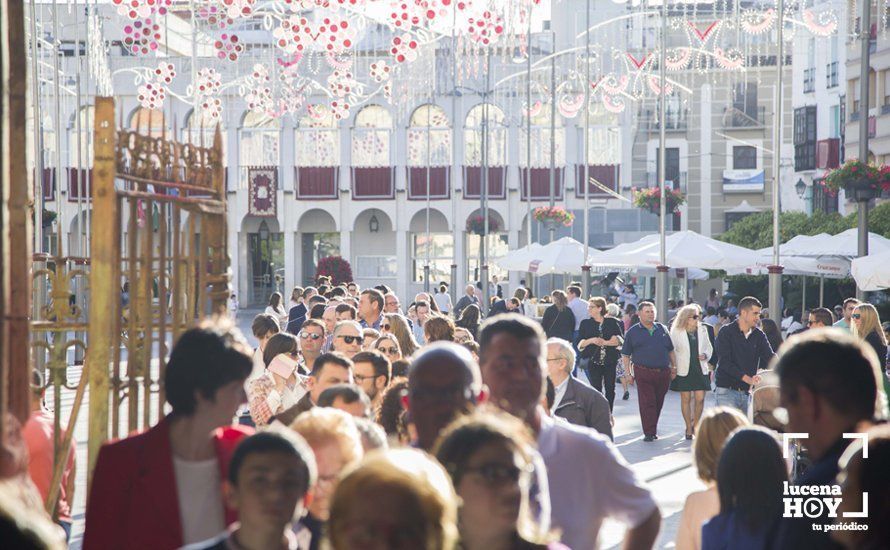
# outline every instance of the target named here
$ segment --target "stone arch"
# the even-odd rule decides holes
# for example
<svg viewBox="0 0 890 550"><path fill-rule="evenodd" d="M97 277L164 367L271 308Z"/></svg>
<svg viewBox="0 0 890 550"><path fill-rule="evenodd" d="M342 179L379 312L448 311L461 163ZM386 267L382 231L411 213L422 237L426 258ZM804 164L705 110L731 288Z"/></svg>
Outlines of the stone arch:
<svg viewBox="0 0 890 550"><path fill-rule="evenodd" d="M335 218L329 211L318 208L313 208L305 212L301 215L297 224L297 231L303 233L321 233L336 232L340 231Z"/></svg>
<svg viewBox="0 0 890 550"><path fill-rule="evenodd" d="M449 223L446 215L438 209L434 208L430 208L430 233L443 233L450 232ZM426 208L421 208L412 217L408 227L410 232L415 233L422 233L426 231Z"/></svg>

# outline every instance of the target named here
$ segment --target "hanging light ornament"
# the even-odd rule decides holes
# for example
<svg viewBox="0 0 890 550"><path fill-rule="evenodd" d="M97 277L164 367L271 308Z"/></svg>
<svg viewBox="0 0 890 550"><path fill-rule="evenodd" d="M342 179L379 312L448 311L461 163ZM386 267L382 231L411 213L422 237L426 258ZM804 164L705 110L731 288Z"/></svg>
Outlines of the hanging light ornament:
<svg viewBox="0 0 890 550"><path fill-rule="evenodd" d="M752 10L746 10L742 12L740 21L742 29L746 32L753 35L760 35L769 32L773 27L778 16L775 9L770 8L764 11Z"/></svg>
<svg viewBox="0 0 890 550"><path fill-rule="evenodd" d="M829 10L816 14L810 9L805 9L802 13L803 22L807 29L816 36L826 37L835 33L838 26L838 20L837 16L833 11Z"/></svg>

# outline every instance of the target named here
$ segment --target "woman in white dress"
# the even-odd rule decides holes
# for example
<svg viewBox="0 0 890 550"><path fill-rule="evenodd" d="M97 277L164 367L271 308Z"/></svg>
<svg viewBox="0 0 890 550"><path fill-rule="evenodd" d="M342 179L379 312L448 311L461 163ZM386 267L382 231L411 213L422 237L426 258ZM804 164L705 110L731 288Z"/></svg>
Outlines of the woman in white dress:
<svg viewBox="0 0 890 550"><path fill-rule="evenodd" d="M282 331L286 328L288 320L288 312L282 304L282 297L280 293L274 292L270 297L269 304L265 310L264 313L272 315L279 322L279 326Z"/></svg>

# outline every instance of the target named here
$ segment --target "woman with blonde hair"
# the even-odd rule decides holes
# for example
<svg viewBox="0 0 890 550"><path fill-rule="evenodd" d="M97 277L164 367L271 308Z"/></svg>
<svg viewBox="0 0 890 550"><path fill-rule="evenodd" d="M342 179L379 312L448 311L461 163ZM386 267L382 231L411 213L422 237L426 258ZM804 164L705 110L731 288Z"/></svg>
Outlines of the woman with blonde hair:
<svg viewBox="0 0 890 550"><path fill-rule="evenodd" d="M687 440L693 439L694 428L703 411L705 394L710 389L710 369L708 361L713 353L713 349L705 325L700 322L700 310L697 305L691 304L681 308L674 319L670 332L676 358L677 375L671 382L670 389L681 393L681 411L685 424L685 436Z"/></svg>
<svg viewBox="0 0 890 550"><path fill-rule="evenodd" d="M699 550L701 545L702 524L720 512L720 502L716 484L718 463L723 446L730 434L736 429L749 425L747 418L735 409L724 407L714 407L705 412L697 427L698 436L693 443L693 458L699 477L706 485L706 489L690 493L687 497L682 513L676 539L676 550Z"/></svg>
<svg viewBox="0 0 890 550"><path fill-rule="evenodd" d="M332 499L330 520L327 529L330 546L333 550L350 550L360 548L384 548L392 550L454 550L457 544L457 498L448 476L443 468L425 453L412 449L399 449L374 452L341 479Z"/></svg>
<svg viewBox="0 0 890 550"><path fill-rule="evenodd" d="M384 320L381 327L384 331L393 334L397 340L401 351L402 357L410 357L419 349L419 345L416 340L406 318L400 314L392 313L384 315Z"/></svg>
<svg viewBox="0 0 890 550"><path fill-rule="evenodd" d="M851 316L852 332L858 338L867 342L874 350L878 357L882 373L886 377L885 371L887 367L887 340L882 327L879 315L875 307L868 303L861 303L855 307Z"/></svg>
<svg viewBox="0 0 890 550"><path fill-rule="evenodd" d="M391 363L396 361L402 358L401 348L397 339L392 333L383 333L380 337L376 339L372 348L384 354Z"/></svg>
<svg viewBox="0 0 890 550"><path fill-rule="evenodd" d="M296 286L292 290L292 292L287 306L288 312L291 308L295 307L301 303L304 290L302 287Z"/></svg>
<svg viewBox="0 0 890 550"><path fill-rule="evenodd" d="M318 472L317 482L311 490L312 498L308 507L308 514L301 519L296 529L298 539L308 537L311 541L310 548L318 548L327 522L332 517L333 503L332 499L342 473L358 463L363 457L363 451L361 435L350 415L338 409L326 407L315 407L298 416L290 426L294 431L304 438L311 448L315 456Z"/></svg>

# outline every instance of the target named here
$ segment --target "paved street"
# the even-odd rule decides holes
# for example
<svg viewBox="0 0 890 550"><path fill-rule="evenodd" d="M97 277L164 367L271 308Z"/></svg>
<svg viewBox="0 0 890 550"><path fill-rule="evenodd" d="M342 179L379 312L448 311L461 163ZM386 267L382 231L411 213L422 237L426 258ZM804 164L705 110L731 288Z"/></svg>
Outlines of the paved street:
<svg viewBox="0 0 890 550"><path fill-rule="evenodd" d="M664 520L657 548L672 548L682 507L688 493L703 487L691 465L691 442L685 441L683 423L679 410L679 396L672 392L668 394L659 426L659 440L652 443L643 443L638 412L635 389L631 388L631 398L627 401L621 401L620 386L614 411L616 443L623 455L641 477L649 483L659 503ZM82 537L86 488L85 468L79 466L86 464L87 410L87 394L76 429L78 470L74 510L75 523L72 535L71 548L79 549ZM603 528L601 539L601 548L618 548L623 538L623 529L618 525L606 523ZM246 335L250 335L250 323L257 310L242 310L237 317L238 325ZM73 397L73 392L63 394L63 410L68 411ZM71 377L79 376L80 367L69 368ZM713 400L709 394L706 406L713 406ZM48 394L48 402L53 402Z"/></svg>

